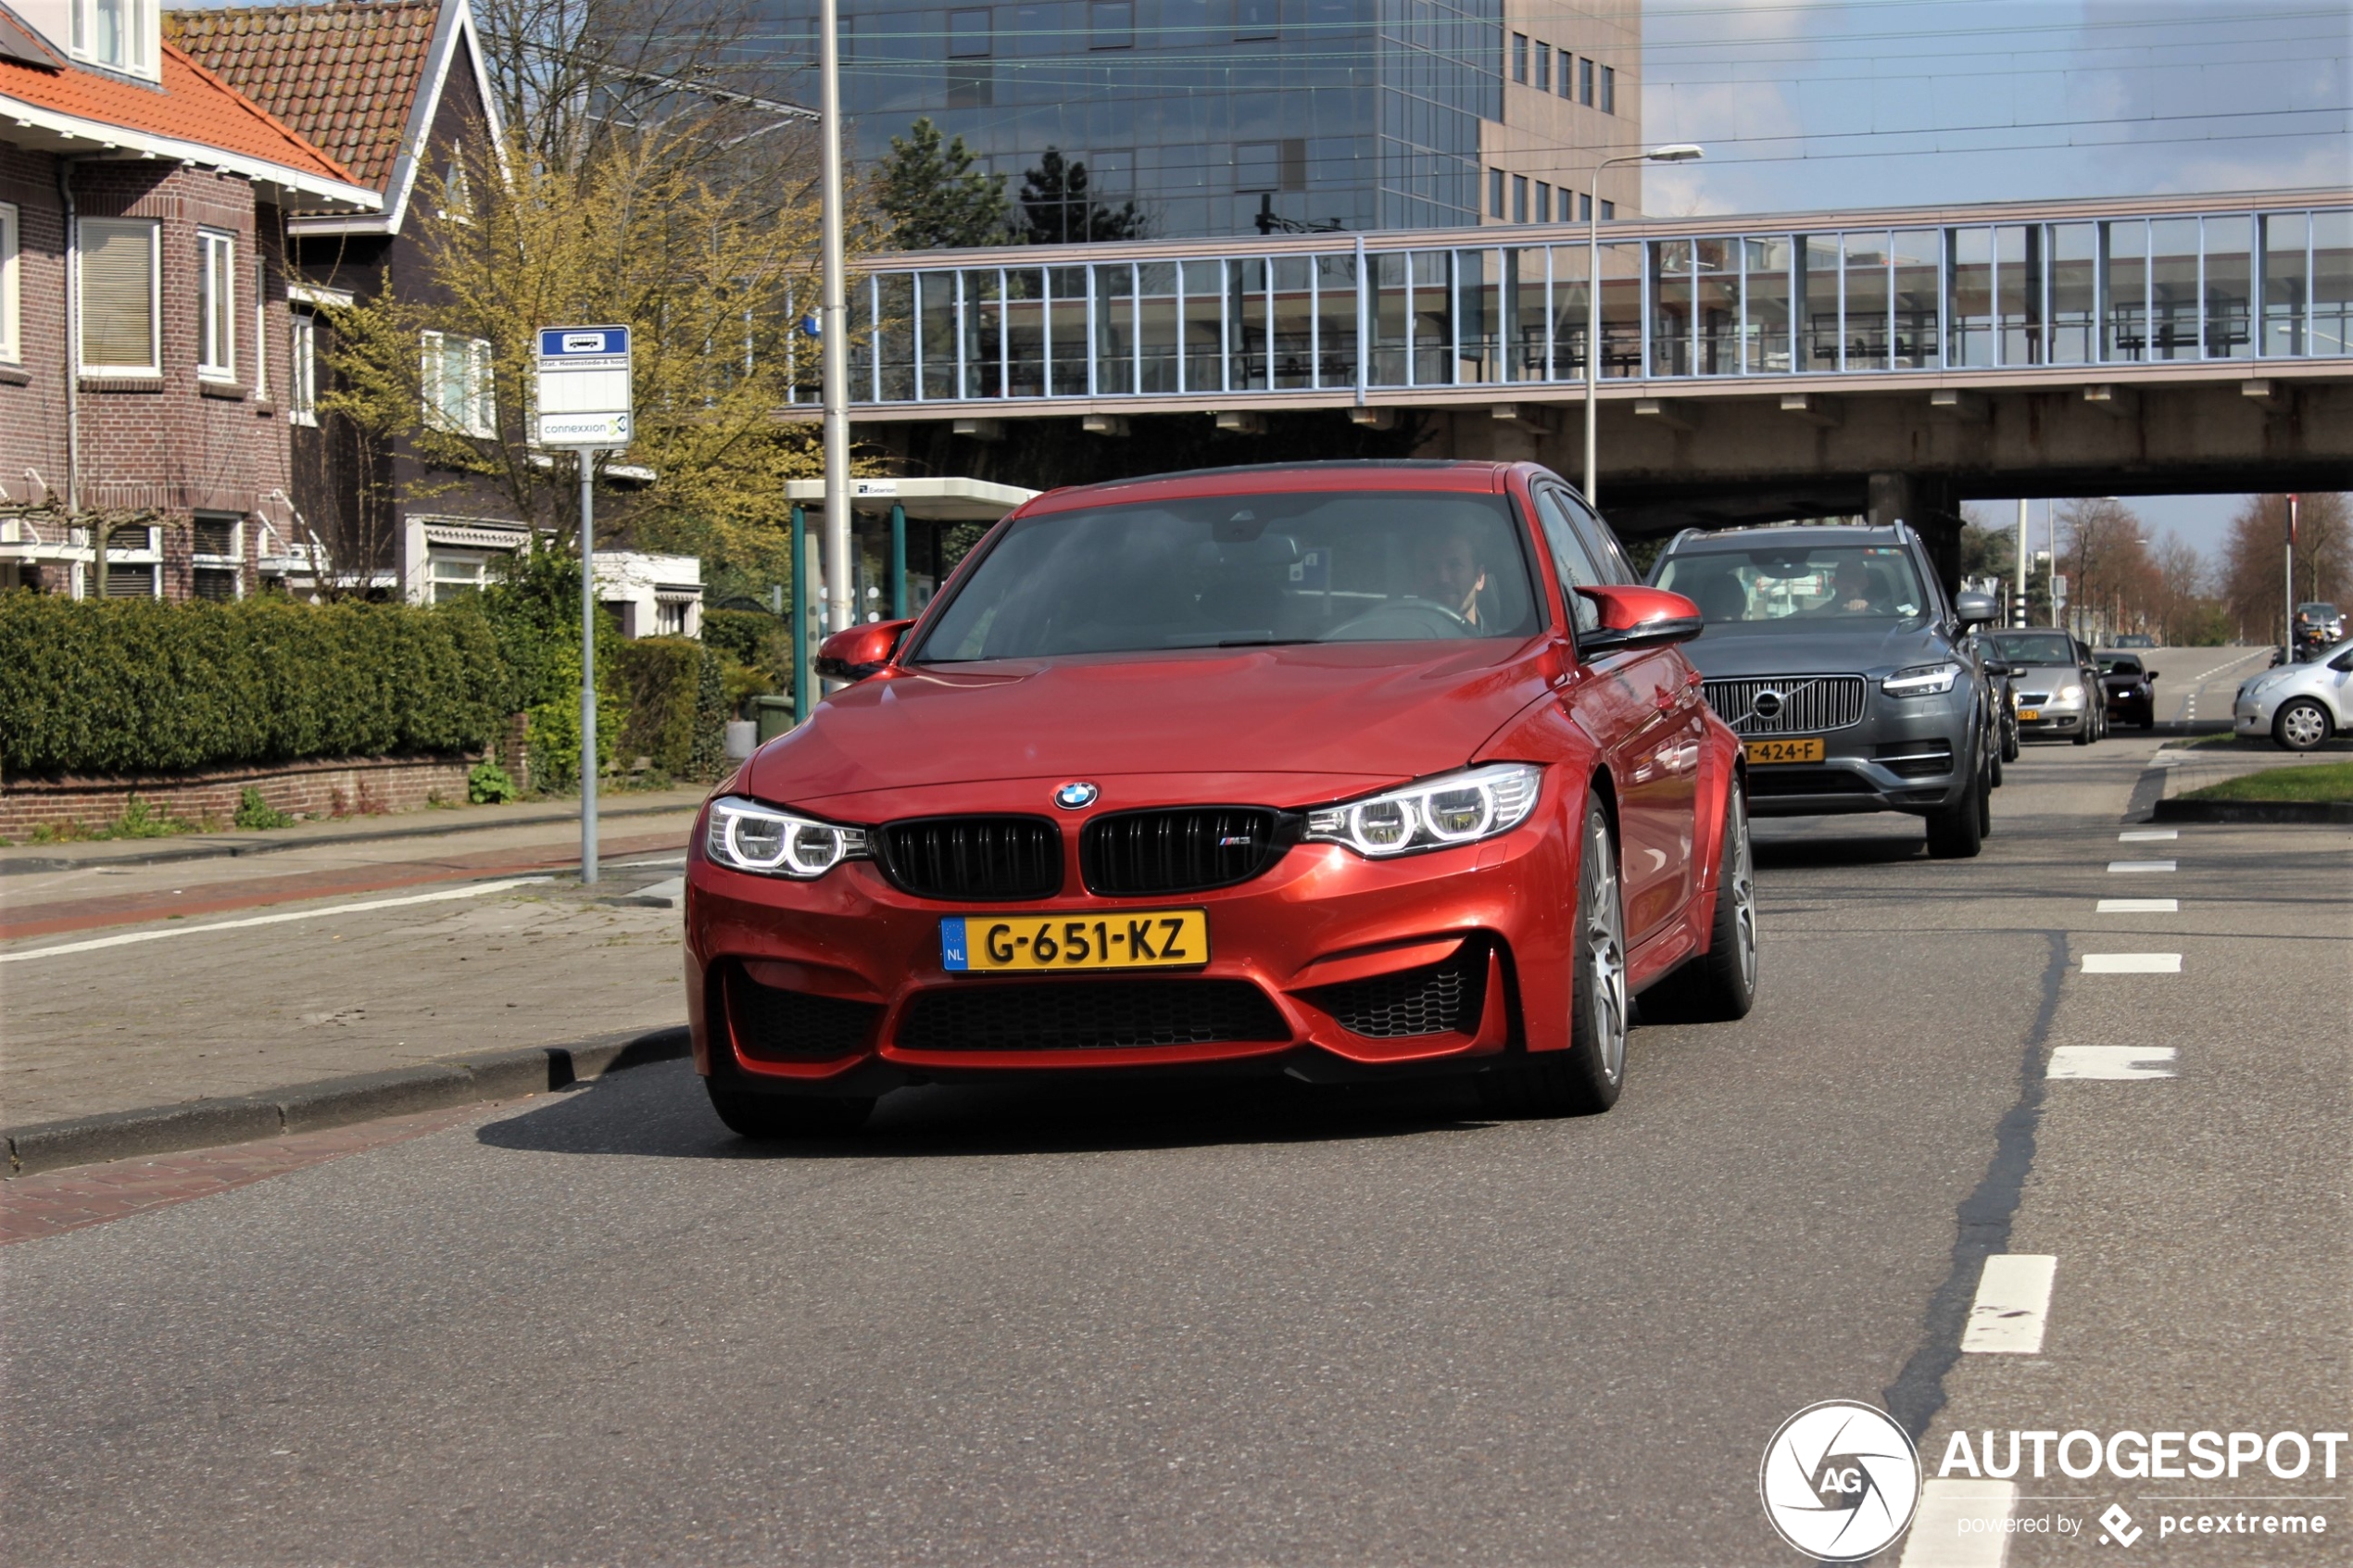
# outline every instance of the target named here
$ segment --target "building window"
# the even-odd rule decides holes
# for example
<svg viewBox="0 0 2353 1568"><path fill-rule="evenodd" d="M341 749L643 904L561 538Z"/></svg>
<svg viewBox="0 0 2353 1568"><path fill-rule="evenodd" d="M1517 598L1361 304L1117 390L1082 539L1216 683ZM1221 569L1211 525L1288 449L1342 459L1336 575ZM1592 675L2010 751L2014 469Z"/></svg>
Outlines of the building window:
<svg viewBox="0 0 2353 1568"><path fill-rule="evenodd" d="M1502 169L1491 169L1489 174L1490 194L1490 217L1499 220L1504 217L1505 187L1505 175Z"/></svg>
<svg viewBox="0 0 2353 1568"><path fill-rule="evenodd" d="M949 63L947 74L947 107L951 109L992 107L994 69L989 62L993 48L991 13L986 9L950 11L949 19Z"/></svg>
<svg viewBox="0 0 2353 1568"><path fill-rule="evenodd" d="M1274 192L1281 188L1281 146L1277 142L1236 144L1234 150L1237 193Z"/></svg>
<svg viewBox="0 0 2353 1568"><path fill-rule="evenodd" d="M1578 221L1590 221L1592 218L1592 196L1589 194L1581 194L1579 197Z"/></svg>
<svg viewBox="0 0 2353 1568"><path fill-rule="evenodd" d="M257 255L255 265L256 282L254 314L256 360L253 388L257 396L266 396L269 390L268 365L268 280L266 263Z"/></svg>
<svg viewBox="0 0 2353 1568"><path fill-rule="evenodd" d="M233 238L228 233L211 230L198 230L198 374L204 378L218 381L234 380L234 263Z"/></svg>
<svg viewBox="0 0 2353 1568"><path fill-rule="evenodd" d="M158 224L153 220L84 219L77 223L81 292L79 365L92 374L159 374L157 335Z"/></svg>
<svg viewBox="0 0 2353 1568"><path fill-rule="evenodd" d="M151 526L123 524L115 526L107 533L107 565L103 596L108 598L157 598L161 596L159 530Z"/></svg>
<svg viewBox="0 0 2353 1568"><path fill-rule="evenodd" d="M21 361L19 211L15 206L0 202L0 360L17 362Z"/></svg>
<svg viewBox="0 0 2353 1568"><path fill-rule="evenodd" d="M217 601L233 600L242 596L242 519L238 516L197 513L194 521L194 589L197 598Z"/></svg>
<svg viewBox="0 0 2353 1568"><path fill-rule="evenodd" d="M1535 220L1540 223L1550 223L1553 220L1553 188L1548 182L1539 182L1536 186L1535 207Z"/></svg>
<svg viewBox="0 0 2353 1568"><path fill-rule="evenodd" d="M69 0L71 51L77 57L117 70L151 77L156 75L159 39L159 12L152 0Z"/></svg>
<svg viewBox="0 0 2353 1568"><path fill-rule="evenodd" d="M288 417L291 423L316 427L316 370L315 318L302 311L291 314L289 323L289 358Z"/></svg>
<svg viewBox="0 0 2353 1568"><path fill-rule="evenodd" d="M1601 70L1601 95L1600 109L1606 114L1616 114L1615 85L1616 73L1614 68L1603 67Z"/></svg>
<svg viewBox="0 0 2353 1568"><path fill-rule="evenodd" d="M1512 37L1512 78L1516 83L1527 84L1529 80L1529 48L1530 41L1528 35L1516 33Z"/></svg>
<svg viewBox="0 0 2353 1568"><path fill-rule="evenodd" d="M429 428L486 440L496 434L491 346L486 341L434 332L422 332L423 415Z"/></svg>
<svg viewBox="0 0 2353 1568"><path fill-rule="evenodd" d="M1615 202L1604 199L1601 204L1601 219L1604 221L1615 220Z"/></svg>
<svg viewBox="0 0 2353 1568"><path fill-rule="evenodd" d="M473 204L465 169L461 160L453 157L446 167L442 182L440 217L469 223L473 216Z"/></svg>
<svg viewBox="0 0 2353 1568"><path fill-rule="evenodd" d="M1514 222L1524 223L1529 221L1529 182L1527 177L1515 175L1512 181L1512 217Z"/></svg>
<svg viewBox="0 0 2353 1568"><path fill-rule="evenodd" d="M1088 11L1089 48L1097 50L1127 48L1133 45L1133 6L1130 0L1093 0Z"/></svg>
<svg viewBox="0 0 2353 1568"><path fill-rule="evenodd" d="M1277 38L1279 32L1280 8L1279 0L1235 0L1235 18L1234 37L1238 40Z"/></svg>
<svg viewBox="0 0 2353 1568"><path fill-rule="evenodd" d="M1592 58L1579 58L1579 88L1578 102L1586 107L1593 107L1595 100L1595 84L1596 64Z"/></svg>
<svg viewBox="0 0 2353 1568"><path fill-rule="evenodd" d="M1540 42L1535 44L1534 75L1534 86L1541 92L1549 93L1552 89L1553 69L1553 49L1549 44Z"/></svg>
<svg viewBox="0 0 2353 1568"><path fill-rule="evenodd" d="M428 551L431 603L444 603L480 593L487 580L487 557L480 554L454 552L434 549Z"/></svg>

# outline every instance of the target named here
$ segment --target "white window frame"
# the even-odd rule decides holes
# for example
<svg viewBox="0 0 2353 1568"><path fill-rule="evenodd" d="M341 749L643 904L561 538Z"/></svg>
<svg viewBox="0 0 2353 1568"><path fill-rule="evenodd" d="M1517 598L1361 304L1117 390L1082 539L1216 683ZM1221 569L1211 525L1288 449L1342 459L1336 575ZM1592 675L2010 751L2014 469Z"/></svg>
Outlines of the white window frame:
<svg viewBox="0 0 2353 1568"><path fill-rule="evenodd" d="M316 367L316 317L308 311L292 310L289 314L289 373L287 418L290 423L311 428L317 427Z"/></svg>
<svg viewBox="0 0 2353 1568"><path fill-rule="evenodd" d="M254 296L255 359L253 390L257 397L265 397L269 392L267 313L268 302L267 270L265 259L258 252L254 260L255 293Z"/></svg>
<svg viewBox="0 0 2353 1568"><path fill-rule="evenodd" d="M143 364L96 363L89 359L80 340L75 345L75 360L81 373L100 377L160 376L161 260L160 252L160 221L151 219L117 219L85 218L77 220L78 230L75 239L75 265L78 270L83 267L87 249L82 238L94 228L137 225L145 231L149 251L148 358ZM77 313L76 332L79 339L88 321L86 274L78 279L78 294L82 303Z"/></svg>
<svg viewBox="0 0 2353 1568"><path fill-rule="evenodd" d="M421 332L423 418L428 428L481 439L491 439L497 434L491 345L485 340L431 331ZM452 348L463 352L463 388L458 408L450 408L440 395L447 385Z"/></svg>
<svg viewBox="0 0 2353 1568"><path fill-rule="evenodd" d="M19 209L13 204L0 203L0 361L21 363L19 227Z"/></svg>
<svg viewBox="0 0 2353 1568"><path fill-rule="evenodd" d="M192 576L202 571L226 570L234 572L234 587L231 600L243 599L245 584L245 517L221 513L199 514L196 520L199 523L227 521L230 525L230 551L226 553L209 553L192 549ZM197 536L192 529L192 541Z"/></svg>
<svg viewBox="0 0 2353 1568"><path fill-rule="evenodd" d="M478 595L490 582L489 557L487 552L473 551L430 546L427 552L427 603L434 604L447 602L469 592ZM471 576L454 572L445 577L443 567L471 569ZM447 599L441 590L446 583L452 591Z"/></svg>
<svg viewBox="0 0 2353 1568"><path fill-rule="evenodd" d="M101 600L115 597L110 589L111 579L116 572L137 569L146 572L148 585L145 596L124 596L162 598L160 529L153 525L143 526L125 525L116 527L109 533L107 546L107 570L105 579L97 583L96 594ZM133 548L124 547L120 536L134 532L145 535L144 543Z"/></svg>
<svg viewBox="0 0 2353 1568"><path fill-rule="evenodd" d="M233 383L236 376L235 244L233 234L217 229L200 228L197 232L198 287L197 292L198 350L196 370L200 379L219 383Z"/></svg>
<svg viewBox="0 0 2353 1568"><path fill-rule="evenodd" d="M157 0L67 0L70 12L69 53L74 58L112 70L159 81L160 9ZM118 7L122 19L121 35L128 47L122 56L109 57L99 50L96 42L96 21L102 7Z"/></svg>

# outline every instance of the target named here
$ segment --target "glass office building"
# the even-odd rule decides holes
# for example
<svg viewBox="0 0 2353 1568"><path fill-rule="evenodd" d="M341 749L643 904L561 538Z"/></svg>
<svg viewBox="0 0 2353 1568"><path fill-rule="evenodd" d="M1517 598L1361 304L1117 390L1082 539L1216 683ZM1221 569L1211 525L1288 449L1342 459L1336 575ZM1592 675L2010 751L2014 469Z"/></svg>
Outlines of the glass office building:
<svg viewBox="0 0 2353 1568"><path fill-rule="evenodd" d="M896 0L841 0L846 106L853 119L853 158L870 164L920 116L958 137L1017 195L1025 174L1050 146L1087 166L1092 195L1108 205L1135 200L1152 237L1457 226L1488 221L1497 161L1491 152L1513 94L1525 94L1538 121L1578 109L1579 29L1586 36L1581 80L1616 82L1626 28L1609 33L1612 59L1597 67L1587 8L1540 0L1507 14L1504 0L1065 0L963 6ZM813 60L815 0L779 0L761 31L767 44L793 60ZM814 74L794 76L796 96L815 102ZM1543 94L1534 88L1535 51L1546 68Z"/></svg>

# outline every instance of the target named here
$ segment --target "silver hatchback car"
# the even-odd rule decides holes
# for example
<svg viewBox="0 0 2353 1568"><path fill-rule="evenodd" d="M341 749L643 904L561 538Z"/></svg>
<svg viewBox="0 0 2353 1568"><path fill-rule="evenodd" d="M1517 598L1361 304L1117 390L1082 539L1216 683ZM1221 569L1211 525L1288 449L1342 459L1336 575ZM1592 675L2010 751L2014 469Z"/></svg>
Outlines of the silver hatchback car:
<svg viewBox="0 0 2353 1568"><path fill-rule="evenodd" d="M2310 751L2335 734L2353 733L2353 639L2331 645L2308 662L2279 665L2242 683L2233 703L2233 733L2249 737L2269 734L2279 746L2293 751Z"/></svg>

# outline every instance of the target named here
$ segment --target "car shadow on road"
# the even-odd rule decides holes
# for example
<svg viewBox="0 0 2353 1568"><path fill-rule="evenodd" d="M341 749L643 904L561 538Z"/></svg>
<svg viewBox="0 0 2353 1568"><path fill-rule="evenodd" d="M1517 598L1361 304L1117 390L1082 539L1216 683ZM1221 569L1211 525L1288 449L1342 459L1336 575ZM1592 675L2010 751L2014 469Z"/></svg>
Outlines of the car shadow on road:
<svg viewBox="0 0 2353 1568"><path fill-rule="evenodd" d="M739 1138L720 1123L690 1063L673 1061L633 1069L568 1090L548 1102L481 1127L476 1139L484 1146L542 1153L638 1156L669 1159L844 1159L1117 1151L1220 1145L1317 1142L1480 1131L1497 1125L1466 1078L1432 1078L1359 1085L1308 1085L1285 1078L1040 1082L976 1085L925 1085L887 1094L863 1129L846 1137L756 1142Z"/></svg>

